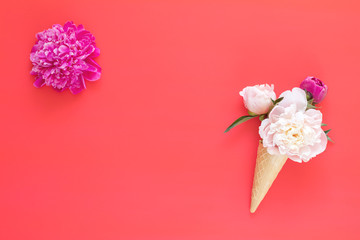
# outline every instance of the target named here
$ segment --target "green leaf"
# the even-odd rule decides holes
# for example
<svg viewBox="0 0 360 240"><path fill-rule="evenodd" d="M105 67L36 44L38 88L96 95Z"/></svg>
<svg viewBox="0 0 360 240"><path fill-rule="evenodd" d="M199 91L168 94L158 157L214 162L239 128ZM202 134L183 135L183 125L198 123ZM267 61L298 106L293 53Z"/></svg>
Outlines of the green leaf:
<svg viewBox="0 0 360 240"><path fill-rule="evenodd" d="M328 135L328 133L332 130L330 129L324 131L328 140L328 141L333 142L333 141Z"/></svg>
<svg viewBox="0 0 360 240"><path fill-rule="evenodd" d="M327 126L327 124L323 123L322 122L321 126Z"/></svg>
<svg viewBox="0 0 360 240"><path fill-rule="evenodd" d="M280 102L285 98L283 97L278 98L277 100L273 101L274 106L275 105Z"/></svg>
<svg viewBox="0 0 360 240"><path fill-rule="evenodd" d="M325 131L324 130L325 134L327 134L332 130L330 129Z"/></svg>
<svg viewBox="0 0 360 240"><path fill-rule="evenodd" d="M266 114L263 114L259 116L259 120L262 121L263 121L266 116Z"/></svg>
<svg viewBox="0 0 360 240"><path fill-rule="evenodd" d="M225 131L225 133L229 131L229 130L242 123L255 117L257 116L253 116L247 115L245 116L243 116L234 121Z"/></svg>
<svg viewBox="0 0 360 240"><path fill-rule="evenodd" d="M307 105L307 109L314 109L319 108L313 105L308 103Z"/></svg>
<svg viewBox="0 0 360 240"><path fill-rule="evenodd" d="M333 143L334 143L332 139L327 135L326 134L328 141L329 141Z"/></svg>
<svg viewBox="0 0 360 240"><path fill-rule="evenodd" d="M311 93L306 90L304 90L306 93L307 100L313 100L313 97Z"/></svg>
<svg viewBox="0 0 360 240"><path fill-rule="evenodd" d="M257 116L259 115L248 110L248 114L251 116Z"/></svg>

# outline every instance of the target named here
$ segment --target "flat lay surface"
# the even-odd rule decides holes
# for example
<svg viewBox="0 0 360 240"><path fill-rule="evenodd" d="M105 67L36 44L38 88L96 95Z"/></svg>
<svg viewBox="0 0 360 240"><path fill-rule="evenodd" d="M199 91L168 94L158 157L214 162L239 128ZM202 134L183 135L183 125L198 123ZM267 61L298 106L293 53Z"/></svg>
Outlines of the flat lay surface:
<svg viewBox="0 0 360 240"><path fill-rule="evenodd" d="M360 3L319 1L224 1L75 1L65 0L57 2L24 0L4 2L0 10L0 61L2 81L0 99L0 216L0 239L9 240L21 239L36 240L120 239L124 240L143 239L170 240L295 239L359 239L360 206L358 144L359 95ZM317 76L330 88L320 107L334 143L328 143L326 151L304 164L288 160L256 212L250 213L250 199L259 134L259 119L252 119L224 134L225 129L237 118L247 113L238 92L247 86L265 83L274 84L277 97L284 91L298 86L308 76ZM75 96L69 90L59 93L48 87L34 88L29 55L36 40L35 34L57 23L62 25L69 20L82 25L95 36L100 55L94 59L102 68L101 78L94 82L87 81L85 90Z"/></svg>

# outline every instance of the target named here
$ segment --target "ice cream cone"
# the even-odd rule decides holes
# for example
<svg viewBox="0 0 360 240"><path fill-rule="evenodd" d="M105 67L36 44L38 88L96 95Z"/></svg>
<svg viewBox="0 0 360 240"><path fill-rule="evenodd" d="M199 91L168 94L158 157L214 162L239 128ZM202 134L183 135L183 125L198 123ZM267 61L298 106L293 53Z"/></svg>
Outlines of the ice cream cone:
<svg viewBox="0 0 360 240"><path fill-rule="evenodd" d="M258 146L256 164L253 185L252 189L251 202L250 212L253 213L255 212L260 203L263 199L286 161L288 157L285 155L270 155L265 147L263 147L261 140Z"/></svg>

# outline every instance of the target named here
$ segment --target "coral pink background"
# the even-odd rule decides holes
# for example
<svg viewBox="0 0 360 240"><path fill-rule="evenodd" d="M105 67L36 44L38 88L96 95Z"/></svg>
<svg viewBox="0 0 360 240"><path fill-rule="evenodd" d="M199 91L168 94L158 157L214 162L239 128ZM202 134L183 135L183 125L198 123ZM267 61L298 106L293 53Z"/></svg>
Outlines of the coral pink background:
<svg viewBox="0 0 360 240"><path fill-rule="evenodd" d="M154 239L158 240L307 239L359 239L360 206L358 143L359 96L360 4L347 1L282 1L124 1L107 0L97 1L23 1L4 1L0 10L1 89L0 100L0 239L73 240L86 239L117 240ZM260 83L274 83L278 94L297 85L308 75L315 75L327 83L330 90L322 105L325 121L333 130L330 134L336 144L329 144L326 152L304 165L288 161L256 213L251 215L249 211L251 189L258 138L257 129L260 122L253 120L224 135L223 131L232 121L246 112L238 92L245 86ZM72 95L68 92L58 93L49 88L36 89L32 85L34 78L28 74L31 67L29 55L36 33L50 27L54 23L64 24L68 19L83 25L96 36L101 55L96 61L104 68L101 80L87 83L88 89L79 95Z"/></svg>

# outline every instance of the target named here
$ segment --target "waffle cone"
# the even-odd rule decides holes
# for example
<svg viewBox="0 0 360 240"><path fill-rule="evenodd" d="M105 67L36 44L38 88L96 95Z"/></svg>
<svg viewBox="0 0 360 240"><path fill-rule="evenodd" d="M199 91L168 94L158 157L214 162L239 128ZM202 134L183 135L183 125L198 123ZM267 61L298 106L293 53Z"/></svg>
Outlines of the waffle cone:
<svg viewBox="0 0 360 240"><path fill-rule="evenodd" d="M287 159L287 155L270 155L260 141L259 143L257 153L256 165L252 190L250 212L254 213L262 200L265 196Z"/></svg>

